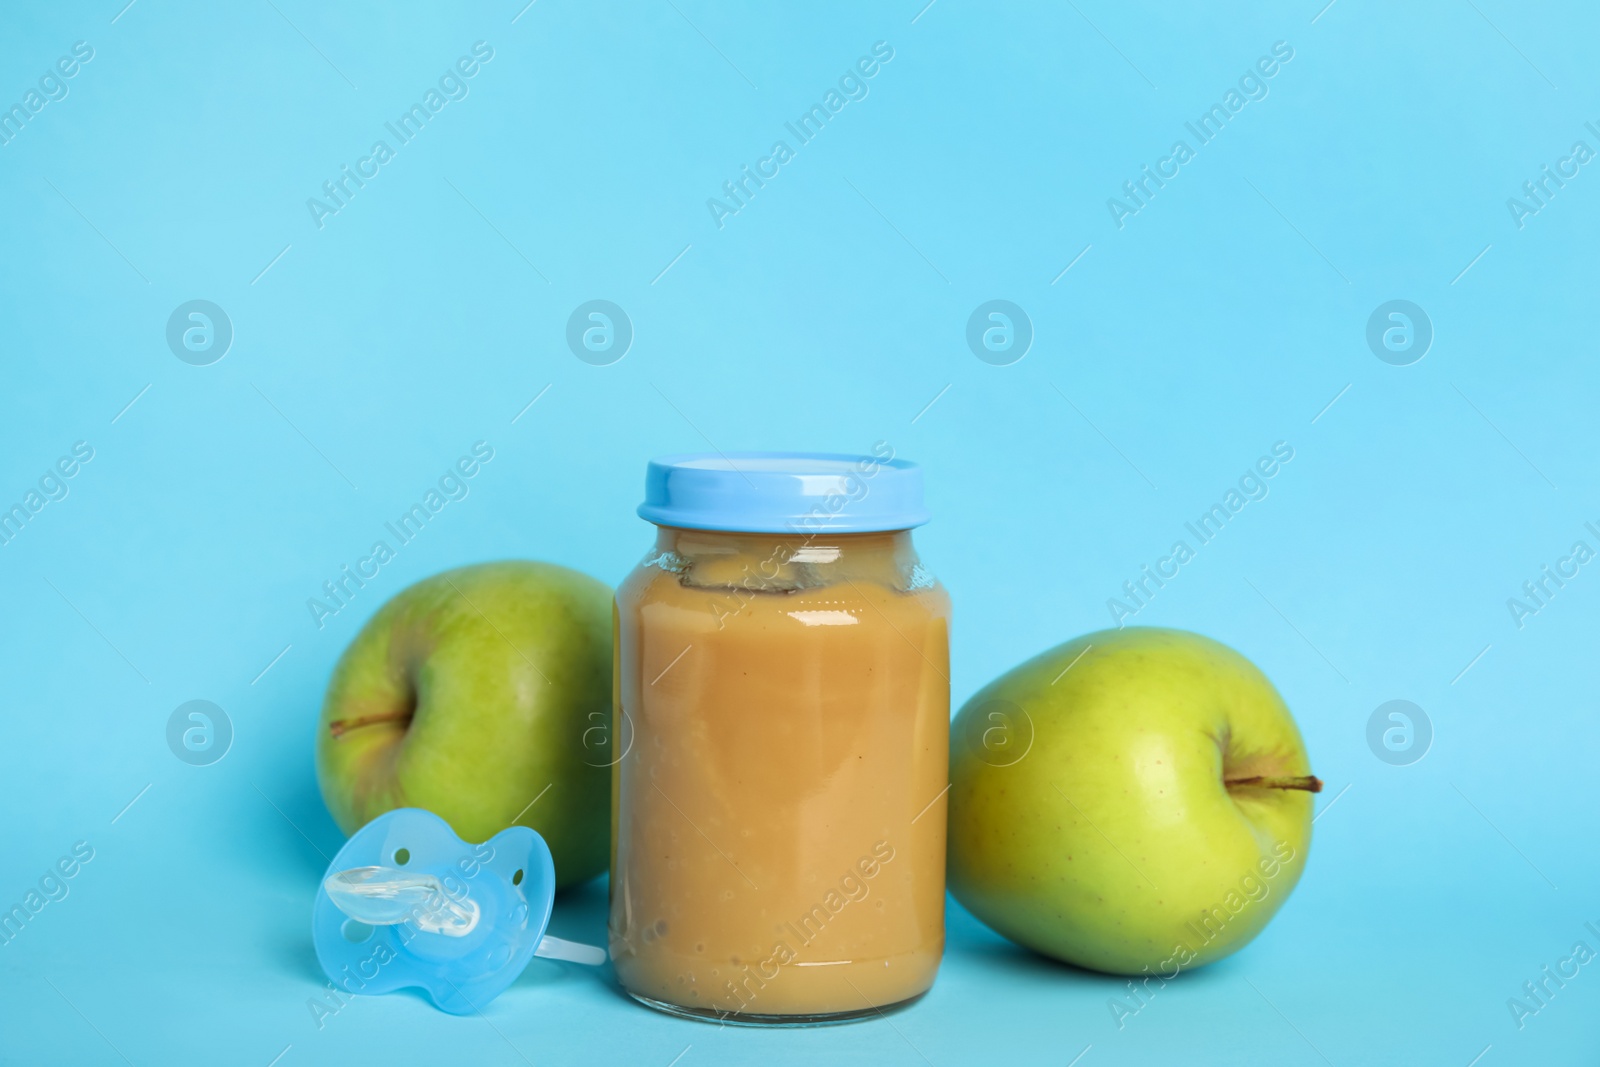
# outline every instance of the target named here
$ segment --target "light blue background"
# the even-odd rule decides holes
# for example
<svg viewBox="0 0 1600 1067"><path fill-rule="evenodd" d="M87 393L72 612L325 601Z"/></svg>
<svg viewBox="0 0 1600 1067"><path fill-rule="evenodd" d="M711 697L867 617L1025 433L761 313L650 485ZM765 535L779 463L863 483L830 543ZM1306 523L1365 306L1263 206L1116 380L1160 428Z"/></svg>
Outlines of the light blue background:
<svg viewBox="0 0 1600 1067"><path fill-rule="evenodd" d="M391 4L109 2L10 7L0 19L0 104L11 105L79 39L95 56L0 154L0 497L8 506L79 439L96 457L0 552L1 904L10 907L79 839L95 857L0 955L0 1058L9 1063L523 1063L1065 1063L1253 1062L1557 1064L1589 1062L1600 1039L1600 972L1587 967L1519 1031L1505 1003L1600 921L1594 830L1599 569L1592 563L1519 630L1505 603L1600 521L1594 312L1600 171L1591 163L1519 230L1505 202L1600 123L1594 13L1580 4L1321 2L1235 5L907 3L750 9L712 2ZM408 995L358 999L318 1029L306 1002L323 984L308 942L311 894L340 837L319 801L311 764L313 722L335 657L384 597L445 566L510 556L554 560L615 583L649 544L634 511L649 455L716 448L865 450L879 439L926 466L934 519L918 542L955 599L954 700L1024 658L1110 621L1106 603L1278 440L1296 457L1136 619L1199 630L1241 649L1282 688L1326 782L1308 872L1292 900L1248 951L1170 986L1119 1031L1106 1005L1119 983L1030 957L952 906L947 961L931 996L891 1021L806 1032L756 1032L677 1021L630 1006L605 974L539 962L481 1018L449 1018ZM304 604L478 439L493 444L494 462L324 630ZM319 231L304 204L479 39L496 51L469 87ZM722 230L705 204L880 39L894 60ZM1279 40L1295 58L1120 231L1105 204ZM225 760L199 769L175 760L163 736L172 709L195 697L221 704L237 730ZM203 368L178 361L163 339L169 313L197 297L225 307L237 334L224 360ZM1404 368L1380 362L1363 339L1371 310L1394 297L1421 304L1437 334L1424 360ZM637 334L624 360L591 367L565 347L567 315L595 297L624 306ZM995 297L1022 305L1037 334L1024 360L996 368L966 348L967 315ZM1367 717L1395 697L1424 707L1437 733L1422 762L1393 768L1367 748ZM602 938L604 881L558 902L555 933Z"/></svg>

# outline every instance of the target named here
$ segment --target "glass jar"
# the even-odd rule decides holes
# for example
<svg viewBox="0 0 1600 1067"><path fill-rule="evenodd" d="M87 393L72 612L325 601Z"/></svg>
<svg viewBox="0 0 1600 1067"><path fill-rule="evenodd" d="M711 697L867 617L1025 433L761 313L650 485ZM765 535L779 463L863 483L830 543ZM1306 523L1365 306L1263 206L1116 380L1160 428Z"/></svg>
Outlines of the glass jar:
<svg viewBox="0 0 1600 1067"><path fill-rule="evenodd" d="M616 592L614 739L623 755L614 769L609 945L620 982L640 1002L676 1014L741 1022L808 1024L865 1016L918 997L931 986L942 954L949 712L948 651L949 597L917 559L909 529L924 522L920 470L881 445L872 456L759 453L670 457L650 464L642 516L658 524L656 544Z"/></svg>

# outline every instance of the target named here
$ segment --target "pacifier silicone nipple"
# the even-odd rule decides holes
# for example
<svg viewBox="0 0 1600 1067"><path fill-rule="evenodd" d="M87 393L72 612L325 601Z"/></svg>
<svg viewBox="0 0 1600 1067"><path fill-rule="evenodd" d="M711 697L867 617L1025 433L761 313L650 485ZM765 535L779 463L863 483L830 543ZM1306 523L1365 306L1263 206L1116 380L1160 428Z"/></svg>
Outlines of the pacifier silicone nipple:
<svg viewBox="0 0 1600 1067"><path fill-rule="evenodd" d="M533 829L513 826L480 845L465 844L440 817L422 809L397 809L378 817L351 837L334 859L319 888L313 915L313 938L319 961L332 981L349 993L377 994L408 986L421 987L439 1008L459 1015L480 1009L513 982L533 955L598 966L608 958L604 949L544 935L554 896L554 868L547 845Z"/></svg>
<svg viewBox="0 0 1600 1067"><path fill-rule="evenodd" d="M398 869L379 866L366 866L336 872L325 878L323 885L336 906L347 915L369 925L391 925L410 921L422 932L458 937L468 935L476 926L480 913L476 901L456 901L449 896L442 881L431 874L408 874Z"/></svg>

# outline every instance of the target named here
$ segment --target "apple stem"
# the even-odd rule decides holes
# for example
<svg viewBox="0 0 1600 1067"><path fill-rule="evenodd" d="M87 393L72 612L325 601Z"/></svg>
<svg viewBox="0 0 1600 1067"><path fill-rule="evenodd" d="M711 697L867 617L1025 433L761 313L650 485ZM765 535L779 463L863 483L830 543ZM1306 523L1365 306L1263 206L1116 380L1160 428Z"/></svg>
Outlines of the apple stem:
<svg viewBox="0 0 1600 1067"><path fill-rule="evenodd" d="M338 737L353 729L369 725L386 722L409 721L413 714L408 711L394 711L360 716L354 718L333 720L328 724L331 736Z"/></svg>
<svg viewBox="0 0 1600 1067"><path fill-rule="evenodd" d="M1313 775L1284 777L1258 776L1230 779L1225 779L1225 785L1229 787L1252 787L1303 790L1314 793L1322 792L1323 782Z"/></svg>

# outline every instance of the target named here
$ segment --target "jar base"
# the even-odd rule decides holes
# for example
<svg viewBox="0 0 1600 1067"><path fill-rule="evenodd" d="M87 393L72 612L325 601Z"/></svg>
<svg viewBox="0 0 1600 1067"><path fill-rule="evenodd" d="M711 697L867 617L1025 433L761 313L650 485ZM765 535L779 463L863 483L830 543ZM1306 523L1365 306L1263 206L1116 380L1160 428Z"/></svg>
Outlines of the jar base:
<svg viewBox="0 0 1600 1067"><path fill-rule="evenodd" d="M658 1000L628 991L628 996L640 1004L660 1012L682 1018L723 1025L755 1027L780 1027L797 1028L829 1026L868 1020L902 1010L914 1004L926 995L926 991L900 1001L887 1005L836 1012L801 1014L770 1014L722 1011L704 1008L694 1008Z"/></svg>

